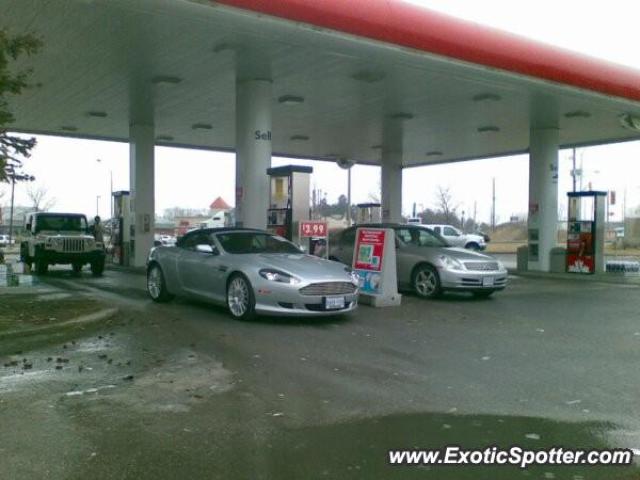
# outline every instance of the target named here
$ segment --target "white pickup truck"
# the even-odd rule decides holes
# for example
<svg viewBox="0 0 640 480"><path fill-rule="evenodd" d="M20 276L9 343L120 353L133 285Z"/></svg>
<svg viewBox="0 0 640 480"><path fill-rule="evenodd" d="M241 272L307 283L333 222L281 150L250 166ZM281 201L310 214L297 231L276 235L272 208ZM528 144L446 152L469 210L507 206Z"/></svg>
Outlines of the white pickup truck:
<svg viewBox="0 0 640 480"><path fill-rule="evenodd" d="M448 225L423 225L441 236L452 246L457 247L461 247L477 251L480 251L486 249L486 242L483 236L475 234L465 234L455 227Z"/></svg>

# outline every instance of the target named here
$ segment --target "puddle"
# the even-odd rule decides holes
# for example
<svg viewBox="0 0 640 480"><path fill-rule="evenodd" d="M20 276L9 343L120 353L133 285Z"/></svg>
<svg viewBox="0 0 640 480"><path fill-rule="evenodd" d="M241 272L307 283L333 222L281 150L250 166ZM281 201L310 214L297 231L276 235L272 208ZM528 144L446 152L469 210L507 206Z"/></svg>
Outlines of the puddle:
<svg viewBox="0 0 640 480"><path fill-rule="evenodd" d="M456 445L468 449L484 449L491 446L507 449L515 445L533 450L561 447L575 449L596 449L630 447L630 445L611 445L611 433L616 428L609 423L591 422L573 423L534 418L485 415L409 414L369 419L333 425L286 429L278 439L270 439L274 446L272 453L268 456L267 478L355 478L370 479L509 480L520 478L540 478L605 480L639 478L640 470L635 466L594 467L564 465L560 466L547 465L531 467L525 470L510 466L442 466L434 465L412 466L392 466L388 464L388 450L393 449L439 449L449 445Z"/></svg>

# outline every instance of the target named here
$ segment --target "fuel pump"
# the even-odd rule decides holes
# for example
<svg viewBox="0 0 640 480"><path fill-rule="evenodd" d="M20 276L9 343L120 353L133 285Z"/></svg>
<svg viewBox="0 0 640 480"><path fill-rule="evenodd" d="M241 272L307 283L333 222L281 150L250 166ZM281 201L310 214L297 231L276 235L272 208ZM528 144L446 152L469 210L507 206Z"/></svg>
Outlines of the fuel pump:
<svg viewBox="0 0 640 480"><path fill-rule="evenodd" d="M312 167L289 165L280 167L269 168L266 173L270 178L270 193L269 208L267 212L267 229L272 233L283 237L295 243L300 245L299 232L299 222L310 218L310 175L313 171Z"/></svg>
<svg viewBox="0 0 640 480"><path fill-rule="evenodd" d="M356 218L356 224L381 223L381 203L361 203L356 205L357 209Z"/></svg>
<svg viewBox="0 0 640 480"><path fill-rule="evenodd" d="M132 237L131 232L132 227L130 203L130 191L113 192L114 208L114 214L113 218L111 243L113 248L113 263L124 266L128 266L130 262Z"/></svg>
<svg viewBox="0 0 640 480"><path fill-rule="evenodd" d="M567 272L592 274L604 272L604 248L605 226L606 192L588 191L584 192L568 192L568 214L567 247L566 259L567 263Z"/></svg>

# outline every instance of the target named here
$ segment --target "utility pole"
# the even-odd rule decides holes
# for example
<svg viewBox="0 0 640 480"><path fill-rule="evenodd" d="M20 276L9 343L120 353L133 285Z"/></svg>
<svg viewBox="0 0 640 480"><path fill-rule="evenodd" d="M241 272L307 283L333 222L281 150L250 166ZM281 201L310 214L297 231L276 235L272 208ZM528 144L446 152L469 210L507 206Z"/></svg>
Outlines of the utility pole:
<svg viewBox="0 0 640 480"><path fill-rule="evenodd" d="M491 223L492 231L495 231L496 223L496 196L495 181L495 177L493 177L492 180L492 200L491 219Z"/></svg>
<svg viewBox="0 0 640 480"><path fill-rule="evenodd" d="M352 225L351 204L351 189L352 185L351 178L351 167L347 169L348 184L347 191L347 210L346 214L347 224L349 227Z"/></svg>
<svg viewBox="0 0 640 480"><path fill-rule="evenodd" d="M6 175L11 181L12 188L11 189L10 217L9 232L9 245L11 245L13 238L13 228L14 206L14 197L15 185L16 181L34 181L35 177L30 175L22 174L15 173L15 171L11 171Z"/></svg>
<svg viewBox="0 0 640 480"><path fill-rule="evenodd" d="M576 148L574 147L572 151L573 151L572 160L572 167L573 165L572 172L572 176L573 192L576 192L577 185L576 174Z"/></svg>
<svg viewBox="0 0 640 480"><path fill-rule="evenodd" d="M626 223L626 213L627 193L627 187L625 186L624 190L623 203L622 209L622 213L623 227Z"/></svg>

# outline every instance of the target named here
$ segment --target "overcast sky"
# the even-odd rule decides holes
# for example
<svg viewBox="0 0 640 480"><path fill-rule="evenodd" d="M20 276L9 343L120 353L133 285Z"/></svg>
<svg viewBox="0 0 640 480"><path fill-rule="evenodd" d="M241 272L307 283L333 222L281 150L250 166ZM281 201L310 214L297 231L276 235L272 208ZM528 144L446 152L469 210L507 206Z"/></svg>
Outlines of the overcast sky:
<svg viewBox="0 0 640 480"><path fill-rule="evenodd" d="M408 0L414 3L467 19L640 69L640 58L637 47L637 16L629 10L632 1L585 2L576 0L523 2L493 0ZM128 189L128 144L40 136L32 158L25 163L25 170L38 177L32 188L45 187L49 197L56 199L55 209L95 214L97 195L99 212L105 218L109 212L110 171L113 175L114 190ZM466 216L472 215L476 204L478 221L489 221L492 177L496 179L499 221L507 221L510 215L526 212L528 202L528 156L518 156L438 166L411 168L404 181L403 212L409 214L414 202L423 207L434 207L437 186L449 187ZM166 148L156 148L156 211L172 207L206 208L215 197L221 196L233 205L235 171L233 154L227 154ZM585 183L591 182L594 189L617 190L621 199L626 188L630 203L640 200L640 141L622 144L582 149L578 155L584 161ZM347 191L347 173L331 163L295 161L314 166L312 183L326 192L330 202ZM379 167L356 166L353 170L353 203L367 201L379 188ZM560 200L571 187L569 152L560 152ZM27 204L26 185L16 187L16 204ZM289 164L293 161L273 158L273 165ZM0 187L5 194L0 203L8 204L8 187ZM621 206L612 209L618 219L621 215Z"/></svg>

